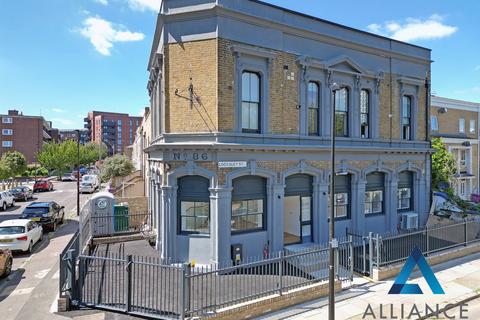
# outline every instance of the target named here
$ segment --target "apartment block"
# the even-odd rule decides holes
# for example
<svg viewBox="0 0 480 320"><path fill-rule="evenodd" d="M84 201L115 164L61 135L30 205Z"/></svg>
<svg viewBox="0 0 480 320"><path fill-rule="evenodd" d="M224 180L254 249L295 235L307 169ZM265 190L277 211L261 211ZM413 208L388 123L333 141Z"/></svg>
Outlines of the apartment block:
<svg viewBox="0 0 480 320"><path fill-rule="evenodd" d="M479 135L478 126L480 119L480 103L476 103L435 96L431 97L431 133L432 137L439 137L446 145L448 149L455 157L457 165L457 172L452 182L452 186L459 197L466 200L471 200L471 195L479 192Z"/></svg>
<svg viewBox="0 0 480 320"><path fill-rule="evenodd" d="M59 140L61 141L72 140L77 141L78 137L77 130L73 129L62 129L64 130L59 130ZM80 129L80 143L83 144L88 143L90 140L89 133L87 129Z"/></svg>
<svg viewBox="0 0 480 320"><path fill-rule="evenodd" d="M98 143L105 143L109 150L109 154L122 154L125 152L125 148L134 142L137 129L141 125L142 117L130 116L128 114L97 111L91 111L85 119L85 128L90 141Z"/></svg>
<svg viewBox="0 0 480 320"><path fill-rule="evenodd" d="M36 154L41 148L44 143L58 140L57 129L52 128L51 122L47 121L41 116L32 116L24 115L17 110L8 110L7 114L0 115L1 119L0 126L1 135L0 156L4 153L11 151L18 151L25 155L28 163L34 163L36 160Z"/></svg>
<svg viewBox="0 0 480 320"><path fill-rule="evenodd" d="M146 150L149 162L149 200L158 233L157 248L163 258L203 263L232 261L232 250L240 250L242 259L297 246L313 246L328 241L329 192L335 197L336 237L346 236L348 230L361 234L393 232L417 228L427 222L430 198L430 49L375 35L255 0L234 1L228 0L163 0L161 6L148 66L150 74L147 87L151 100L151 140ZM330 146L333 131L337 141L334 190L330 190Z"/></svg>

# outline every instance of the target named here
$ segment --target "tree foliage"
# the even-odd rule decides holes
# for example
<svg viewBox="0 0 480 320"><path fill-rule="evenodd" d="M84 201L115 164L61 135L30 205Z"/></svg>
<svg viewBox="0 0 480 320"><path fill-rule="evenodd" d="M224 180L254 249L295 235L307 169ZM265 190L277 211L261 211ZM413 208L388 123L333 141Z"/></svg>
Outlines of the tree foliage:
<svg viewBox="0 0 480 320"><path fill-rule="evenodd" d="M12 152L8 152L3 155L0 161L2 162L3 169L2 170L4 175L6 175L9 177L14 177L23 173L27 168L27 161L24 155L16 150Z"/></svg>
<svg viewBox="0 0 480 320"><path fill-rule="evenodd" d="M126 157L122 155L115 155L105 159L101 169L101 176L103 181L106 181L113 177L123 177L128 175L133 172L134 168L133 163Z"/></svg>
<svg viewBox="0 0 480 320"><path fill-rule="evenodd" d="M74 169L77 165L78 157L80 165L88 165L93 163L101 157L105 157L108 153L106 146L93 143L89 143L85 145L80 145L79 151L77 148L77 142L72 140L68 140L61 143L50 143L44 144L41 150L37 155L38 162L50 170L55 170L59 175L66 171Z"/></svg>
<svg viewBox="0 0 480 320"><path fill-rule="evenodd" d="M456 161L452 153L448 152L447 148L440 138L432 138L432 146L435 150L432 156L432 188L439 190L442 183L450 183L452 178L456 173L457 166L456 165Z"/></svg>

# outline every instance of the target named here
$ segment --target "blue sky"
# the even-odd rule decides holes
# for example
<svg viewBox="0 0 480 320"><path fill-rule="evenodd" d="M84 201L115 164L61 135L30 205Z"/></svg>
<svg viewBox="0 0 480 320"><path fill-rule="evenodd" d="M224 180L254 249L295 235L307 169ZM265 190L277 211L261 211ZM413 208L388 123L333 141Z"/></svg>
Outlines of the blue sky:
<svg viewBox="0 0 480 320"><path fill-rule="evenodd" d="M11 108L16 108L27 114L35 115L42 114L60 128L82 127L87 112L93 109L124 112L137 116L148 103L148 97L145 89L147 77L146 67L156 20L155 10L161 0L0 0L0 114ZM268 2L356 28L382 34L432 49L432 89L437 95L480 102L480 1L426 0L406 0L398 2L380 0L344 1L338 7L329 1L268 0Z"/></svg>

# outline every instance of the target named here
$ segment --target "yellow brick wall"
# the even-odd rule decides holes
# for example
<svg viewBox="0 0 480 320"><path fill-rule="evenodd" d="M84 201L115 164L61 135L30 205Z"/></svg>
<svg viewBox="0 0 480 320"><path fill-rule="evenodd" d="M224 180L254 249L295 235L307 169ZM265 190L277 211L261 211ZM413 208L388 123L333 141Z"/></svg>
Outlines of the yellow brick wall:
<svg viewBox="0 0 480 320"><path fill-rule="evenodd" d="M166 131L175 133L186 132L216 132L218 127L217 102L217 39L212 40L196 41L177 44L170 44L165 47L166 81L165 92L166 100L165 107ZM192 82L194 94L198 99L195 98L192 108L189 99L189 93L188 89ZM176 90L182 97L175 95Z"/></svg>
<svg viewBox="0 0 480 320"><path fill-rule="evenodd" d="M446 113L438 114L438 107L432 106L431 109L431 116L437 116L439 127L439 131L432 131L433 134L444 134L459 135L459 119L461 118L465 119L465 132L466 136L470 138L475 139L476 135L476 131L478 130L478 125L477 121L478 117L478 113L473 111L461 110L449 108ZM469 130L470 128L470 120L475 120L476 126L475 133L471 134Z"/></svg>

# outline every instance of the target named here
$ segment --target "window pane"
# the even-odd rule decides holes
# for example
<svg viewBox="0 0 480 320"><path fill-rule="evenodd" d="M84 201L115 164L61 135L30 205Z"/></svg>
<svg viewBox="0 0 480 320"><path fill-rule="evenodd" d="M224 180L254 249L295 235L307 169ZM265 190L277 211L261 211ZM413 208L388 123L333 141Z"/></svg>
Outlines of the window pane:
<svg viewBox="0 0 480 320"><path fill-rule="evenodd" d="M248 200L248 213L251 214L262 213L263 211L263 199L258 199L260 200Z"/></svg>
<svg viewBox="0 0 480 320"><path fill-rule="evenodd" d="M378 213L382 212L382 202L373 202L372 205L372 213Z"/></svg>
<svg viewBox="0 0 480 320"><path fill-rule="evenodd" d="M242 75L242 101L249 101L250 97L250 74L245 72Z"/></svg>
<svg viewBox="0 0 480 320"><path fill-rule="evenodd" d="M341 88L343 89L336 90L334 91L335 101L335 110L340 111L347 111L348 90L345 88Z"/></svg>
<svg viewBox="0 0 480 320"><path fill-rule="evenodd" d="M364 211L366 214L371 213L372 213L372 203L370 202L365 202L365 207Z"/></svg>
<svg viewBox="0 0 480 320"><path fill-rule="evenodd" d="M181 215L184 216L194 216L195 212L195 209L194 202L188 202L182 201L181 204Z"/></svg>
<svg viewBox="0 0 480 320"><path fill-rule="evenodd" d="M257 74L251 73L250 76L250 101L255 102L259 102L260 96L260 84L259 77Z"/></svg>
<svg viewBox="0 0 480 320"><path fill-rule="evenodd" d="M249 112L250 110L249 117L249 127L247 127L248 129L257 130L259 129L258 120L258 104L252 103L250 103L250 107Z"/></svg>
<svg viewBox="0 0 480 320"><path fill-rule="evenodd" d="M318 134L318 109L314 109L310 108L308 111L308 130L309 134Z"/></svg>
<svg viewBox="0 0 480 320"><path fill-rule="evenodd" d="M302 197L301 200L301 221L303 222L307 222L311 220L311 197Z"/></svg>
<svg viewBox="0 0 480 320"><path fill-rule="evenodd" d="M342 112L336 112L336 135L339 136L347 136L347 114Z"/></svg>
<svg viewBox="0 0 480 320"><path fill-rule="evenodd" d="M208 217L197 217L195 221L195 231L201 233L209 233L209 221Z"/></svg>
<svg viewBox="0 0 480 320"><path fill-rule="evenodd" d="M243 102L242 105L242 128L247 129L250 127L250 122L249 124L250 117L249 119L250 104L247 102Z"/></svg>
<svg viewBox="0 0 480 320"><path fill-rule="evenodd" d="M248 229L258 229L263 227L262 214L256 214L254 215L249 215L248 222Z"/></svg>
<svg viewBox="0 0 480 320"><path fill-rule="evenodd" d="M335 216L338 217L346 217L348 215L347 210L347 206L343 205L341 206L336 206L335 209Z"/></svg>
<svg viewBox="0 0 480 320"><path fill-rule="evenodd" d="M208 217L209 215L209 203L205 202L199 202L195 203L195 216L200 217Z"/></svg>
<svg viewBox="0 0 480 320"><path fill-rule="evenodd" d="M308 86L308 107L311 108L318 108L318 103L319 99L318 92L318 86L316 83L310 82Z"/></svg>
<svg viewBox="0 0 480 320"><path fill-rule="evenodd" d="M181 230L185 232L195 232L195 218L193 217L182 217L181 220Z"/></svg>
<svg viewBox="0 0 480 320"><path fill-rule="evenodd" d="M303 237L310 236L311 236L311 225L303 225L302 228L302 235Z"/></svg>
<svg viewBox="0 0 480 320"><path fill-rule="evenodd" d="M243 215L247 214L247 202L245 201L233 201L232 204L232 216Z"/></svg>
<svg viewBox="0 0 480 320"><path fill-rule="evenodd" d="M361 113L368 113L369 111L369 92L366 90L362 90L361 93L361 102L360 106L361 110Z"/></svg>

